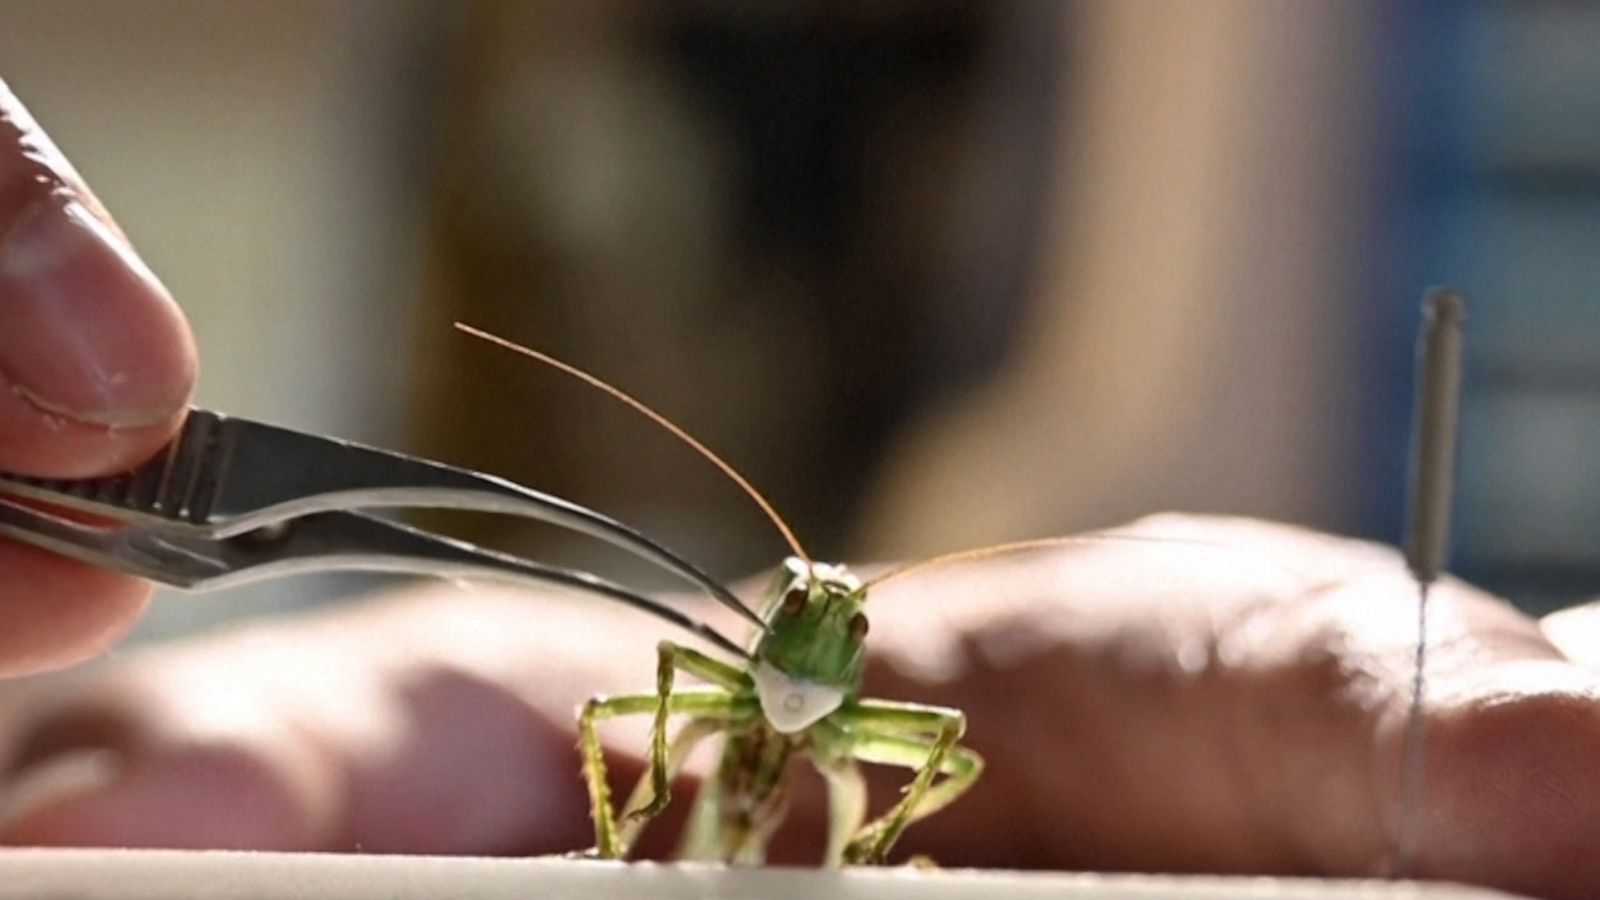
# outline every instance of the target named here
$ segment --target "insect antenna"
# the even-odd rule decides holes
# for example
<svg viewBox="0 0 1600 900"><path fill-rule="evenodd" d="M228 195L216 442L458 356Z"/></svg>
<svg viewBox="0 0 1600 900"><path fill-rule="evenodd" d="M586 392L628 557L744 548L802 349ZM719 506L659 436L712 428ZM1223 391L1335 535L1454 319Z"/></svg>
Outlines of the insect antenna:
<svg viewBox="0 0 1600 900"><path fill-rule="evenodd" d="M902 564L867 581L864 587L869 590L918 571L954 563L985 559L1014 552L1077 544L1120 543L1159 544L1172 544L1241 550L1238 546L1213 540L1171 536L1124 534L1112 532L1095 533L1022 540L1003 543L947 553Z"/></svg>
<svg viewBox="0 0 1600 900"><path fill-rule="evenodd" d="M759 507L779 531L795 555L809 564L811 560L793 531L768 500L740 473L704 444L666 417L622 390L575 366L543 353L461 322L456 322L454 327L466 333L541 362L580 380L608 394L648 418L686 444L714 465L741 488Z"/></svg>
<svg viewBox="0 0 1600 900"><path fill-rule="evenodd" d="M776 527L795 555L810 565L811 560L793 531L768 500L740 473L697 439L666 417L624 391L577 367L541 352L459 321L454 323L455 328L465 333L542 363L579 380L609 395L644 416L682 441L714 465L748 495ZM729 593L717 599L765 628L765 623L753 612Z"/></svg>

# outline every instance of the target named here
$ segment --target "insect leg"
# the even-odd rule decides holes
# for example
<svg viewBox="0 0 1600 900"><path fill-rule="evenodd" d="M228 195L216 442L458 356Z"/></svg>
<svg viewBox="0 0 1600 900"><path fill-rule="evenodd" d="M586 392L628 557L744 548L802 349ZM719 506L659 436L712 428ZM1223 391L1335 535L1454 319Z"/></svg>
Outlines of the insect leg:
<svg viewBox="0 0 1600 900"><path fill-rule="evenodd" d="M976 753L957 744L967 726L964 714L954 710L910 704L863 701L840 716L840 724L847 728L849 755L860 761L913 768L916 774L902 797L889 811L860 830L844 852L847 862L881 863L904 829L912 822L938 811L964 793L982 773L983 761ZM932 782L937 774L948 776L936 785Z"/></svg>
<svg viewBox="0 0 1600 900"><path fill-rule="evenodd" d="M943 737L933 742L883 735L863 736L857 743L854 757L863 762L902 766L916 769L916 776L900 801L883 816L863 828L845 852L848 862L881 863L906 826L941 809L956 799L976 781L983 769L983 759L970 749L954 744L955 737ZM935 773L945 774L946 778L937 784L931 783Z"/></svg>
<svg viewBox="0 0 1600 900"><path fill-rule="evenodd" d="M728 692L745 692L752 686L749 676L737 668L712 658L698 651L666 641L658 643L657 692L658 703L651 732L651 783L654 793L648 804L627 813L627 818L648 819L658 815L670 803L670 780L667 763L668 752L666 736L667 720L672 711L669 707L676 671L680 669L705 680Z"/></svg>
<svg viewBox="0 0 1600 900"><path fill-rule="evenodd" d="M701 787L681 848L683 859L712 860L733 864L752 865L762 863L768 838L780 825L787 809L787 769L795 749L790 742L766 728L758 711L746 722L730 723L718 770Z"/></svg>
<svg viewBox="0 0 1600 900"><path fill-rule="evenodd" d="M580 748L596 834L595 854L603 858L618 858L622 852L611 803L603 752L597 730L598 720L656 712L664 705L669 713L684 713L700 718L728 720L752 715L756 710L752 702L742 702L719 688L677 691L664 699L653 693L594 698L583 704L579 719Z"/></svg>
<svg viewBox="0 0 1600 900"><path fill-rule="evenodd" d="M669 641L658 643L658 660L663 664L669 663L674 667L731 692L750 689L753 685L751 678L744 670L716 659L695 649L678 645Z"/></svg>
<svg viewBox="0 0 1600 900"><path fill-rule="evenodd" d="M787 785L780 780L751 815L733 846L730 862L736 865L753 866L765 863L767 846L772 836L785 820L789 806L789 795Z"/></svg>
<svg viewBox="0 0 1600 900"><path fill-rule="evenodd" d="M675 736L668 750L666 769L669 781L677 776L690 755L702 741L730 727L726 720L706 717L693 719L683 725ZM623 820L618 832L618 842L621 855L626 856L650 819L633 814L646 803L646 798L652 790L652 774L646 771L639 779L623 807Z"/></svg>
<svg viewBox="0 0 1600 900"><path fill-rule="evenodd" d="M824 864L830 868L836 868L842 865L848 844L861 828L867 812L867 794L865 782L858 765L852 758L844 757L826 761L818 760L816 764L817 771L824 777L828 788L829 816L828 844Z"/></svg>

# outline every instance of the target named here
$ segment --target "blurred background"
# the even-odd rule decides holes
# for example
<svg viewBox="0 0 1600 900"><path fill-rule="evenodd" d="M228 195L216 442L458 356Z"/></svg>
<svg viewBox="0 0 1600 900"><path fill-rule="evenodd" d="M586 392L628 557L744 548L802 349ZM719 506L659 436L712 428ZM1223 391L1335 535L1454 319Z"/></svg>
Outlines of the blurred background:
<svg viewBox="0 0 1600 900"><path fill-rule="evenodd" d="M675 440L585 386L451 330L460 318L584 366L643 398L718 450L764 490L819 558L896 558L1102 526L1167 508L1267 516L1389 541L1399 538L1417 306L1427 285L1456 284L1472 299L1457 569L1537 609L1600 591L1600 199L1600 7L1575 2L1056 2L1052 0L549 2L0 0L0 72L85 175L189 313L203 350L202 403L248 416L371 442L502 474L630 521L729 579L774 565L786 551L776 532L732 485ZM142 634L162 636L234 615L329 602L373 586L362 579L328 579L158 604ZM467 518L437 522L473 539L655 585L624 556L543 529Z"/></svg>

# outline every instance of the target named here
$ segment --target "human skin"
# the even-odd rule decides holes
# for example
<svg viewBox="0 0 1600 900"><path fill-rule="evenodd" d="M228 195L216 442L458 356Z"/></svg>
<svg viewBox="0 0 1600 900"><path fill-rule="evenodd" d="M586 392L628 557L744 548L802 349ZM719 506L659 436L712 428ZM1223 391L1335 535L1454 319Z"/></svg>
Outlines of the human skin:
<svg viewBox="0 0 1600 900"><path fill-rule="evenodd" d="M74 170L4 84L0 82L0 470L47 477L85 477L122 471L156 451L176 431L196 379L196 356L192 337L178 308ZM97 654L128 629L146 603L150 588L142 582L81 566L7 541L0 546L0 677L57 667Z"/></svg>
<svg viewBox="0 0 1600 900"><path fill-rule="evenodd" d="M1129 530L1162 542L1087 541L925 570L878 588L870 599L872 661L866 695L953 705L970 714L969 743L989 758L989 770L966 798L908 831L899 852L925 852L950 865L1368 876L1390 873L1401 820L1399 764L1410 680L1416 592L1397 556L1382 547L1258 521L1164 516L1142 521ZM495 589L431 585L365 605L135 654L51 690L17 691L4 708L11 802L0 801L0 843L515 854L581 849L591 838L575 746L574 707L590 693L648 689L662 624L628 610ZM1589 850L1600 835L1599 621L1585 608L1537 622L1473 587L1447 579L1435 589L1418 874L1561 898L1593 896L1600 863ZM774 855L780 861L814 860L826 825L816 780L806 776ZM608 734L619 789L642 771L643 721ZM646 837L645 853L668 853L686 803L678 801ZM874 782L880 804L907 774L881 769ZM704 614L734 628L719 609Z"/></svg>

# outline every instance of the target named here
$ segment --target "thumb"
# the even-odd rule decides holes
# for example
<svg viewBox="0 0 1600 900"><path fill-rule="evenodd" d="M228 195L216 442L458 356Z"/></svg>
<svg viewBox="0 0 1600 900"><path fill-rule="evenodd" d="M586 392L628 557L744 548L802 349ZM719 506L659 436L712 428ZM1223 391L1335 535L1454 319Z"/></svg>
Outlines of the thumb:
<svg viewBox="0 0 1600 900"><path fill-rule="evenodd" d="M194 384L196 366L193 340L178 308L57 149L4 84L0 82L0 326L0 469L51 477L77 477L104 474L133 465L156 450L176 428Z"/></svg>

